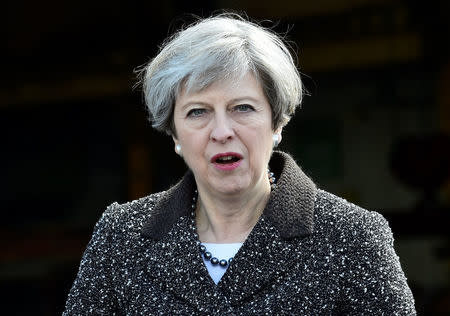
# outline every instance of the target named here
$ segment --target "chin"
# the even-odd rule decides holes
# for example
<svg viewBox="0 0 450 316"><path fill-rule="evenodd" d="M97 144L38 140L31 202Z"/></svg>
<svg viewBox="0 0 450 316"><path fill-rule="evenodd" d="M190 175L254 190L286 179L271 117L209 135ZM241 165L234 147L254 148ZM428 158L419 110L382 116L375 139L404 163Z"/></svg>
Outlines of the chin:
<svg viewBox="0 0 450 316"><path fill-rule="evenodd" d="M215 185L214 188L217 192L219 192L223 194L231 195L239 193L245 190L248 186L242 184L238 184L234 183L232 184L225 184L221 186L219 186Z"/></svg>
<svg viewBox="0 0 450 316"><path fill-rule="evenodd" d="M223 194L233 194L241 192L243 188L239 186L224 186L220 187L216 187L214 188L215 190L216 191Z"/></svg>

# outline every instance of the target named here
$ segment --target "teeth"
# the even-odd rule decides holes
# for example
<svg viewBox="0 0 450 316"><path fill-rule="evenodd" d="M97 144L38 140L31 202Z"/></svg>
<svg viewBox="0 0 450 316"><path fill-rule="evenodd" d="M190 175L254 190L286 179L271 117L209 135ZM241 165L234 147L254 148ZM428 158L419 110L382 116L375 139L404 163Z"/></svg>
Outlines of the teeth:
<svg viewBox="0 0 450 316"><path fill-rule="evenodd" d="M225 163L230 161L234 159L237 159L237 157L231 155L229 156L223 156L219 158L217 158L217 161L220 162Z"/></svg>

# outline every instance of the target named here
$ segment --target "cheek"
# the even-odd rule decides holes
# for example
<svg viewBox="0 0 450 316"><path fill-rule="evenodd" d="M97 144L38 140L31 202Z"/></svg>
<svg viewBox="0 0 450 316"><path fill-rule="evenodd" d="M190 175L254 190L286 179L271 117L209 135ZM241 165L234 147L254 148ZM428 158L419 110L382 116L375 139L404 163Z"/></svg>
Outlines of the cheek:
<svg viewBox="0 0 450 316"><path fill-rule="evenodd" d="M193 163L194 164L198 162L200 157L201 157L205 154L205 150L206 144L205 135L201 133L189 132L185 131L182 136L180 135L179 141L182 146L185 160L189 165Z"/></svg>
<svg viewBox="0 0 450 316"><path fill-rule="evenodd" d="M250 112L248 113L233 113L233 119L237 124L258 130L264 129L270 119L268 117L265 113L257 112Z"/></svg>
<svg viewBox="0 0 450 316"><path fill-rule="evenodd" d="M263 130L257 130L249 134L247 145L251 155L253 157L252 161L259 161L257 162L268 160L272 151L273 146L272 131L265 129Z"/></svg>

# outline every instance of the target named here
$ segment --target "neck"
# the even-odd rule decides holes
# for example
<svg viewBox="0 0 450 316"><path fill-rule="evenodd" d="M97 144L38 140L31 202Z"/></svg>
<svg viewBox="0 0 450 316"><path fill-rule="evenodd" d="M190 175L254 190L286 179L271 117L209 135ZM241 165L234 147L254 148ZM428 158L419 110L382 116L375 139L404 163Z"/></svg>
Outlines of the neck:
<svg viewBox="0 0 450 316"><path fill-rule="evenodd" d="M261 215L268 200L270 195L270 185L268 181L265 181L260 188L256 188L245 194L239 194L231 196L214 196L204 191L199 188L199 194L196 211L196 223L198 235L201 242L217 243L233 243L244 242Z"/></svg>

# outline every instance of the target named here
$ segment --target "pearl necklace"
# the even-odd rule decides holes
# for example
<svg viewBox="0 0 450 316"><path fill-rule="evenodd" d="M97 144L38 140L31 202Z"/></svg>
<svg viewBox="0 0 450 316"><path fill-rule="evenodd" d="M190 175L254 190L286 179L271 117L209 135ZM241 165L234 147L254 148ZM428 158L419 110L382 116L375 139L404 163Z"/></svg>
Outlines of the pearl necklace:
<svg viewBox="0 0 450 316"><path fill-rule="evenodd" d="M224 259L220 259L220 260L212 255L211 252L207 251L206 247L198 241L199 245L199 249L201 254L205 260L210 261L213 266L219 265L220 266L224 268L225 268L229 265L230 265L233 260L233 257L229 258L228 260ZM193 223L193 227L195 228L195 211L197 203L198 195L198 191L196 190L195 189L193 198L191 208L192 206L192 211L191 216ZM271 171L269 169L267 173L268 175L269 180L271 187L271 189L274 189L276 185L276 179L273 172L269 172ZM195 234L197 239L198 239L198 235L195 230Z"/></svg>
<svg viewBox="0 0 450 316"><path fill-rule="evenodd" d="M224 259L219 260L217 257L213 257L213 255L208 251L207 250L205 246L199 242L198 243L200 252L204 259L211 262L212 265L214 266L218 265L224 268L226 268L232 262L233 258L229 258L228 260ZM194 228L195 226L195 214L196 204L198 196L198 192L199 191L195 190L192 202L192 211L191 216L193 223ZM198 240L198 235L195 231L195 236Z"/></svg>

